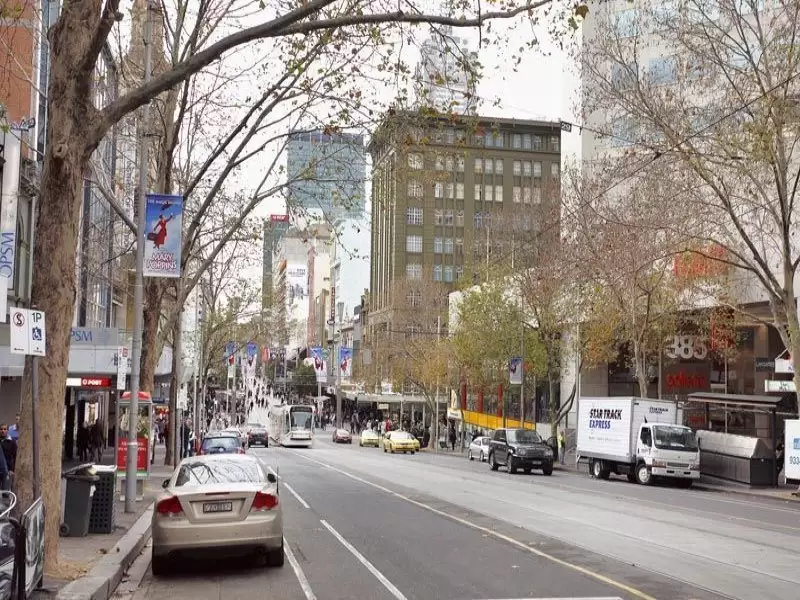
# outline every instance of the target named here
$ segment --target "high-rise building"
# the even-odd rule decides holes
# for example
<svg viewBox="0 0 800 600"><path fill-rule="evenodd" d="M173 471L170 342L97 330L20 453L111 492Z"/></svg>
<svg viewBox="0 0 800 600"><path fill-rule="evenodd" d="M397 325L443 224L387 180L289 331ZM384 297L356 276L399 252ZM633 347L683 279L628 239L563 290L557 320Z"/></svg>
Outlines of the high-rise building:
<svg viewBox="0 0 800 600"><path fill-rule="evenodd" d="M357 217L363 213L365 204L364 184L366 175L366 167L364 141L361 135L346 133L328 133L321 131L295 131L290 134L287 149L288 198L290 211L322 217L329 222L335 222L342 218Z"/></svg>
<svg viewBox="0 0 800 600"><path fill-rule="evenodd" d="M420 49L420 58L416 70L416 82L417 102L421 105L431 106L443 112L461 114L475 114L477 107L476 91L479 68L477 53L470 50L467 39L454 35L452 26L437 28L437 32L424 41Z"/></svg>
<svg viewBox="0 0 800 600"><path fill-rule="evenodd" d="M508 254L513 261L512 236L488 235L492 222L512 222L527 238L547 235L541 230L544 219L552 219L559 202L559 188L561 136L559 122L471 117L462 119L456 124L449 120L425 118L417 114L397 113L382 121L369 147L373 162L370 300L370 329L390 328L396 303L406 301L393 293L393 285L400 280L414 282L429 278L451 289L465 275L471 277L469 266L482 263L490 252L494 258Z"/></svg>
<svg viewBox="0 0 800 600"><path fill-rule="evenodd" d="M271 215L269 219L264 221L263 233L262 276L262 310L266 311L273 308L273 256L277 249L278 243L289 227L289 216L286 214Z"/></svg>

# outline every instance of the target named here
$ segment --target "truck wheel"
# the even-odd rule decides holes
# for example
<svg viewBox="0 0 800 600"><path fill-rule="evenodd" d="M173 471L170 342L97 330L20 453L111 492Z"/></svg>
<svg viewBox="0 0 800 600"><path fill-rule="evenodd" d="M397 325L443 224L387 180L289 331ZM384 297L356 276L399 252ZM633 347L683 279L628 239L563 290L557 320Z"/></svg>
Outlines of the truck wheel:
<svg viewBox="0 0 800 600"><path fill-rule="evenodd" d="M591 473L594 478L599 479L607 480L610 475L610 469L604 468L603 461L596 459L592 461L591 468Z"/></svg>
<svg viewBox="0 0 800 600"><path fill-rule="evenodd" d="M639 484L647 486L652 483L652 475L649 470L645 463L640 463L636 468L635 474L636 480Z"/></svg>

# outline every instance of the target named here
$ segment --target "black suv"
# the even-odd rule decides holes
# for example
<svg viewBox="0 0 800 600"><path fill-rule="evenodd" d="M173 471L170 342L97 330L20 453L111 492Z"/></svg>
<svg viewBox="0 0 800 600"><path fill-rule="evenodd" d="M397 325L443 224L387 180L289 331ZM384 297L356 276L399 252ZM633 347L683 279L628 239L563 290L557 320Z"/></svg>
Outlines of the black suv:
<svg viewBox="0 0 800 600"><path fill-rule="evenodd" d="M544 475L552 475L554 455L552 450L536 431L523 429L504 429L496 430L490 442L488 460L491 470L497 470L500 465L505 465L511 474L515 473L517 469L521 469L528 474L533 469L541 469Z"/></svg>

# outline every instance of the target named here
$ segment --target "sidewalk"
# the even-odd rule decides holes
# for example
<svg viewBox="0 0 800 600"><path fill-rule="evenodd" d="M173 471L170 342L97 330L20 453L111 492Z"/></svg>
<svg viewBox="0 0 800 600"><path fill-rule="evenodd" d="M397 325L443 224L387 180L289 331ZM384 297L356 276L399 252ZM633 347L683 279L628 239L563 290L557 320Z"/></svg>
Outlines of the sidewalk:
<svg viewBox="0 0 800 600"><path fill-rule="evenodd" d="M800 496L796 495L797 488L792 485L779 484L779 488L763 487L753 487L743 484L711 477L703 475L700 482L693 484L692 489L710 492L733 494L762 499L766 498L774 500L796 502L800 502ZM566 464L554 463L554 470L588 475L588 465L576 465L574 451L568 451L565 460ZM436 451L431 448L423 448L421 451L431 455L466 460L467 451L457 449L453 451L449 449Z"/></svg>
<svg viewBox="0 0 800 600"><path fill-rule="evenodd" d="M85 537L61 537L59 547L59 570L58 577L45 574L43 588L34 592L32 599L56 598L62 600L76 600L81 599L104 600L111 596L128 567L138 555L149 537L150 528L151 508L153 501L161 489L161 482L173 472L172 467L164 467L165 446L160 445L156 447L155 462L151 467L151 477L145 481L143 499L136 503L136 513L125 513L124 503L116 494L116 512L115 531L110 534L90 534ZM102 462L107 465L113 463L113 451L108 451ZM70 461L64 468L82 463L76 461Z"/></svg>

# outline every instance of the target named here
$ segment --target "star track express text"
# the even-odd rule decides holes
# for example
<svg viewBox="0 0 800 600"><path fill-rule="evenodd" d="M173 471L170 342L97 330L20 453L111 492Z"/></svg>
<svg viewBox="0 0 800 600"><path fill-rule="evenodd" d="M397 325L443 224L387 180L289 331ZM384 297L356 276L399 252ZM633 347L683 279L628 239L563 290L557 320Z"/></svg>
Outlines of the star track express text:
<svg viewBox="0 0 800 600"><path fill-rule="evenodd" d="M611 429L611 420L621 420L622 416L622 409L591 409L590 414L589 429Z"/></svg>

